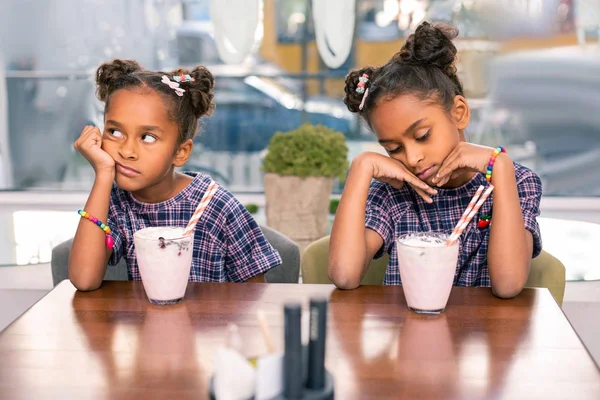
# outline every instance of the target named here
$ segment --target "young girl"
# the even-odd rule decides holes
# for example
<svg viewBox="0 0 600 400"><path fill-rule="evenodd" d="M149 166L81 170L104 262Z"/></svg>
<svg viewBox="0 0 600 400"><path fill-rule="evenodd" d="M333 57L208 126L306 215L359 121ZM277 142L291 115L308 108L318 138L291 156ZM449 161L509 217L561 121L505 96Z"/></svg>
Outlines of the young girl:
<svg viewBox="0 0 600 400"><path fill-rule="evenodd" d="M466 143L464 132L470 120L470 111L454 66L457 51L452 42L459 32L449 25L432 25L424 22L410 35L402 49L385 65L352 71L346 78L345 103L350 111L357 113L366 121L389 156L373 153L362 153L353 160L331 235L329 265L329 277L339 288L352 289L359 285L372 259L388 252L389 258L384 284L401 284L395 242L401 234L426 231L451 232L480 185L488 186L487 176L496 188L461 236L460 250L454 285L467 286L491 286L493 293L500 297L508 298L519 294L528 278L530 260L541 252L541 242L537 218L542 190L539 177L528 169L512 161L502 150ZM477 223L493 215L493 223Z"/></svg>
<svg viewBox="0 0 600 400"><path fill-rule="evenodd" d="M134 60L115 60L99 66L96 75L98 96L105 104L104 131L92 126L85 127L74 146L89 162L95 170L95 180L73 242L69 264L69 276L74 286L81 290L94 290L100 286L108 264L114 265L124 256L127 262L129 279L140 280L133 239L134 232L148 226L172 226L185 227L211 182L211 177L201 174L176 172L174 168L183 166L190 156L200 117L210 114L214 108L213 99L214 77L205 67L199 65L191 71L181 69L168 73L143 70ZM253 218L233 195L219 186L196 226L193 258L190 281L251 281L264 282L263 273L281 263L281 258L266 240Z"/></svg>

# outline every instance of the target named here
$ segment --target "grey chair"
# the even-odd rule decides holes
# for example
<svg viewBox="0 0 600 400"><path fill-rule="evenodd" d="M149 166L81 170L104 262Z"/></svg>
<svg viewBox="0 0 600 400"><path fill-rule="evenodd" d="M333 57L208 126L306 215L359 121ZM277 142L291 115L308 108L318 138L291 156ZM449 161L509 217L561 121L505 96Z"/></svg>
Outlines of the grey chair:
<svg viewBox="0 0 600 400"><path fill-rule="evenodd" d="M265 275L265 278L268 283L298 283L299 279L300 259L300 251L298 245L286 236L279 232L267 227L261 226L264 236L279 253L282 259L282 264L269 270ZM52 251L51 265L53 284L55 286L63 280L68 279L68 267L69 257L73 239L70 239L55 246ZM124 258L117 265L108 267L104 280L128 280L127 268Z"/></svg>

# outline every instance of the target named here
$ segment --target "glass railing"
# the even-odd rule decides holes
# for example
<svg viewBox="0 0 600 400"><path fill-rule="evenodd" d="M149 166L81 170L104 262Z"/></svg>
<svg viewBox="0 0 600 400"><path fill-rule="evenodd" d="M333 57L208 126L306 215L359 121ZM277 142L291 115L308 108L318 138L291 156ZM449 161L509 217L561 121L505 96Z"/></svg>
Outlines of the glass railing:
<svg viewBox="0 0 600 400"><path fill-rule="evenodd" d="M261 164L265 148L275 132L294 129L304 122L325 125L343 133L347 139L350 160L362 150L380 150L373 135L358 118L347 110L340 97L323 95L332 84L343 85L339 75L308 75L268 74L216 74L216 109L213 115L202 120L193 155L184 169L208 173L235 193L263 193ZM103 106L95 97L95 88L90 72L69 73L32 71L7 71L6 92L8 103L8 134L1 138L0 166L2 174L11 173L1 189L14 191L51 190L88 191L93 180L93 171L85 159L74 150L72 145L85 125L92 124L102 127L103 121ZM550 125L532 126L517 109L488 100L471 99L472 114L467 136L473 142L490 145L505 144L514 159L538 172L543 179L545 196L570 196L579 197L600 196L600 179L592 172L600 154L600 125L590 124L591 117L578 124L571 124L569 130L558 131ZM339 183L334 191L339 194L343 186ZM553 122L551 114L542 118Z"/></svg>
<svg viewBox="0 0 600 400"><path fill-rule="evenodd" d="M263 191L261 165L264 151L275 132L292 130L306 122L325 125L343 133L347 138L352 157L366 144L371 144L374 139L354 115L347 110L341 99L308 92L319 93L327 81L341 78L335 75L281 75L273 74L235 75L216 75L215 99L217 106L213 114L201 120L199 133L195 140L194 153L184 169L209 173L234 192L259 193ZM85 159L74 150L72 145L85 125L91 124L103 127L103 104L96 99L94 83L89 73L74 73L19 71L7 71L8 127L7 143L3 143L3 148L8 148L10 157L3 158L3 170L12 172L3 190L89 190L93 177L93 171Z"/></svg>
<svg viewBox="0 0 600 400"><path fill-rule="evenodd" d="M1 188L5 194L35 197L35 202L19 197L2 204L0 218L5 228L0 234L0 265L22 265L49 262L52 247L73 235L78 220L75 211L84 201L93 181L94 173L88 163L71 146L86 124L103 125L103 106L95 97L93 80L89 72L71 73L28 71L8 71L6 82L8 105L8 135L2 138L0 157L2 172L12 171L10 183ZM262 157L266 146L274 132L292 130L305 121L323 124L344 133L349 149L349 161L362 150L383 151L375 139L355 115L348 112L339 96L313 95L325 91L320 89L342 84L338 75L216 74L216 109L212 116L205 119L195 140L194 156L183 169L208 173L241 198L260 197L263 191ZM544 194L546 199L564 195L571 208L543 214L549 217L598 222L598 206L585 211L572 201L570 197L588 197L587 201L595 202L600 192L600 182L595 179L593 164L598 147L590 145L600 134L597 127L582 130L574 124L568 134L541 134L537 131L529 131L518 109L496 100L471 99L472 120L466 135L470 141L490 145L504 144L508 147L511 157L538 172L544 181ZM574 257L571 253L564 255L557 251L567 265L569 279L598 279L589 261ZM556 224L544 231L548 245L563 242L573 227L556 228ZM333 191L338 195L344 187L339 182ZM589 240L594 240L596 234L586 233ZM44 204L45 195L53 197ZM32 231L31 226L40 226Z"/></svg>

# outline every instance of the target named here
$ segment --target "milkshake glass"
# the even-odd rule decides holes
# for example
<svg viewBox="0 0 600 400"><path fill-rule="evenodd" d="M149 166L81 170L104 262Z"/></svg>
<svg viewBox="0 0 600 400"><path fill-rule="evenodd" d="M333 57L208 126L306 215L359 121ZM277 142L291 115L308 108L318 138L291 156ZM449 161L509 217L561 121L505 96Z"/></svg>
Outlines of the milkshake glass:
<svg viewBox="0 0 600 400"><path fill-rule="evenodd" d="M446 306L453 284L459 253L459 240L455 241L451 246L446 246L446 242L450 235L445 233L427 232L402 235L396 241L400 277L408 307L413 312L423 314L438 314L443 311Z"/></svg>
<svg viewBox="0 0 600 400"><path fill-rule="evenodd" d="M165 305L176 304L183 300L187 288L191 267L193 250L194 234L184 236L185 227L148 227L134 233L134 244L139 269L145 291L150 303L158 305Z"/></svg>

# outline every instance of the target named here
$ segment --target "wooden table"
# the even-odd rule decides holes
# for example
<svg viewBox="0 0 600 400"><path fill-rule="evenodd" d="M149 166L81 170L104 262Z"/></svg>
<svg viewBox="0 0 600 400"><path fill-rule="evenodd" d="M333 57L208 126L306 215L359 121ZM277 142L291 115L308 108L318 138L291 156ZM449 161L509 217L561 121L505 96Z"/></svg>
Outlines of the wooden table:
<svg viewBox="0 0 600 400"><path fill-rule="evenodd" d="M235 322L239 327L249 355L261 354L266 348L255 316L259 307L265 311L277 347L283 344L283 304L288 301L301 301L305 310L303 330L306 338L308 323L308 301L311 296L326 295L330 298L326 367L335 375L336 399L424 398L479 399L600 399L600 372L548 291L528 288L514 300L495 299L486 288L454 288L446 311L438 317L419 316L407 310L401 287L366 286L352 291L339 291L328 285L241 284L190 284L184 302L170 307L153 306L147 302L141 282L105 282L101 289L87 293L78 292L65 280L0 335L0 399L135 399L207 399L207 383L211 373L212 357L216 347L224 344L227 325Z"/></svg>

